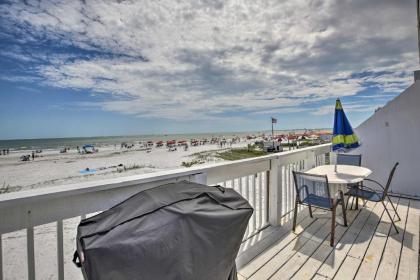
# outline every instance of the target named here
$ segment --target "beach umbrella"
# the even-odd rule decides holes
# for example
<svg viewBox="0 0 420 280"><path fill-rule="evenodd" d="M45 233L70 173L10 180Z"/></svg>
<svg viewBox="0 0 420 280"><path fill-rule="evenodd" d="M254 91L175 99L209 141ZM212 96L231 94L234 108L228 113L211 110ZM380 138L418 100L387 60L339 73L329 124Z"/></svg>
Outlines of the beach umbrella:
<svg viewBox="0 0 420 280"><path fill-rule="evenodd" d="M345 114L340 100L338 98L336 101L334 121L333 131L332 146L332 150L336 152L347 152L351 150L360 146L358 138L355 134Z"/></svg>

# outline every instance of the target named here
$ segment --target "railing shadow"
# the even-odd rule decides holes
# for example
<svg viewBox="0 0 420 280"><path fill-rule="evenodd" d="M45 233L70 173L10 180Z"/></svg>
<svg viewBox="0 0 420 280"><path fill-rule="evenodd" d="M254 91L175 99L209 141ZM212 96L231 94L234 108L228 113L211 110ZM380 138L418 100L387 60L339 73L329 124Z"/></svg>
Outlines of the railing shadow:
<svg viewBox="0 0 420 280"><path fill-rule="evenodd" d="M293 212L289 212L282 217L281 221L281 225L275 227L271 226L254 235L254 236L244 241L242 244L238 254L237 263L238 267L241 267L246 264L251 262L257 257L262 254L266 251L275 246L279 246L284 240L292 238L290 236L292 231L293 217ZM298 223L301 222L305 224L309 223L310 224L315 221L309 220L309 214L307 210L303 208L299 213L298 218ZM293 239L295 239L299 236L293 233Z"/></svg>
<svg viewBox="0 0 420 280"><path fill-rule="evenodd" d="M349 250L354 244L365 243L370 241L374 236L378 238L391 238L400 243L402 247L413 248L414 234L406 230L406 222L403 218L403 222L396 222L399 233L396 232L391 222L387 219L385 210L380 212L384 214L380 216L368 208L369 209L350 210L349 216L354 215L346 228L343 224L340 216L342 211L337 212L336 238L334 247L329 246L331 222L331 212L327 211L318 211L314 213L314 219L318 219L324 226L320 228L316 227L308 227L297 237L294 250L317 260L331 266L334 266L336 253L342 250ZM361 215L361 211L372 211L364 214L369 216L364 217L365 221L361 223L355 222L359 215ZM397 210L409 206L409 200L403 200L398 206ZM315 242L319 244L315 250L308 250L309 242ZM330 251L328 254L314 253L318 250L326 250ZM378 203L375 207L383 208L382 204ZM390 211L391 215L395 215L394 211ZM355 214L350 211L357 211ZM377 254L382 254L381 250Z"/></svg>
<svg viewBox="0 0 420 280"><path fill-rule="evenodd" d="M380 203L375 206L375 212L370 205L363 208L361 204L359 210L348 210L348 227L343 226L343 220L341 214L341 209L338 209L336 220L336 236L334 248L329 245L331 224L331 212L318 209L314 211L314 218L310 218L306 206L298 213L297 233L292 233L293 213L291 212L284 216L280 227L269 227L245 242L242 246L239 254L240 264L245 264L254 260L265 254L264 258L269 260L274 257L274 254L281 254L287 245L293 244L292 250L297 253L307 256L327 265L332 266L346 255L353 245L365 243L367 248L372 237L393 239L399 242L403 247L413 248L414 233L407 231L405 218L400 222L395 223L400 233L397 234L390 221L385 218L386 212L383 211L383 207ZM409 207L409 200L402 200L398 206L400 216L403 212L401 207ZM336 261L336 256L341 258ZM392 216L395 212L390 211ZM378 254L382 254L381 250Z"/></svg>

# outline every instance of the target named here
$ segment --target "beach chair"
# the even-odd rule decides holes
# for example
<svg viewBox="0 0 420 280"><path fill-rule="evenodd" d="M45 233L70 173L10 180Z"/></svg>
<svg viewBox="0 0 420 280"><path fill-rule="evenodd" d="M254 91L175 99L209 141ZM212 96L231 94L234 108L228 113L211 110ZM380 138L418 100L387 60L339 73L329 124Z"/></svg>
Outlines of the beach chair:
<svg viewBox="0 0 420 280"><path fill-rule="evenodd" d="M30 159L31 155L22 155L20 158L21 161L30 161Z"/></svg>
<svg viewBox="0 0 420 280"><path fill-rule="evenodd" d="M324 209L332 212L331 231L330 246L334 246L334 240L336 221L336 209L339 204L341 204L343 213L344 225L347 226L346 210L344 203L344 196L341 190L337 192L336 196L333 199L330 194L330 190L327 176L323 175L314 175L302 172L293 171L293 174L296 191L296 196L293 220L293 230L295 232L298 207L300 205L305 205L309 207L309 213L311 218L313 218L312 207Z"/></svg>
<svg viewBox="0 0 420 280"><path fill-rule="evenodd" d="M346 196L351 197L361 198L367 201L375 202L377 203L381 202L387 213L397 233L399 232L390 213L385 204L385 197L389 200L391 206L395 212L398 219L397 222L401 220L401 219L394 205L388 195L388 191L390 186L396 169L399 164L398 161L393 167L389 175L388 180L384 188L382 184L375 180L369 179L365 179L364 182L371 182L380 187L379 191L372 188L366 187L368 186L363 185L359 188L353 188L349 190L349 191L345 193Z"/></svg>

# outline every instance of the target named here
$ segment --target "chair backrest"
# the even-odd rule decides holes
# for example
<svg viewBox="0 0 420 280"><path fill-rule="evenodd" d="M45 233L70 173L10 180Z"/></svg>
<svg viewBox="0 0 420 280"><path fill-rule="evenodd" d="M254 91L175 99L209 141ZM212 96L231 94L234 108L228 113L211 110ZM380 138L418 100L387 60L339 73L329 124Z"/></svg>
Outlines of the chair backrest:
<svg viewBox="0 0 420 280"><path fill-rule="evenodd" d="M302 172L293 171L295 186L298 200L301 204L308 196L314 196L324 198L328 198L328 206L331 207L330 202L331 197L329 188L328 179L326 175L314 175ZM310 200L307 200L307 203L310 204Z"/></svg>
<svg viewBox="0 0 420 280"><path fill-rule="evenodd" d="M391 171L389 175L388 180L384 188L383 196L383 200L384 199L388 192L390 186L396 169L399 164L399 162L396 162Z"/></svg>
<svg viewBox="0 0 420 280"><path fill-rule="evenodd" d="M348 165L361 166L361 155L345 154L337 154L337 164Z"/></svg>

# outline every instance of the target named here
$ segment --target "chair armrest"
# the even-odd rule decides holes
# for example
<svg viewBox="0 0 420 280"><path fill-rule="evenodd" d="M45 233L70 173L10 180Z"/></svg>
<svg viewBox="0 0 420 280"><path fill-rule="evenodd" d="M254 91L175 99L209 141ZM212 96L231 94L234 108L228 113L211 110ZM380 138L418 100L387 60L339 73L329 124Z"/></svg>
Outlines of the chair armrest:
<svg viewBox="0 0 420 280"><path fill-rule="evenodd" d="M338 190L335 194L334 199L337 200L338 200L344 197L344 194L342 190Z"/></svg>
<svg viewBox="0 0 420 280"><path fill-rule="evenodd" d="M365 186L361 186L361 190L367 190L372 192L378 195L378 196L382 196L382 193L379 193L378 191L371 188Z"/></svg>
<svg viewBox="0 0 420 280"><path fill-rule="evenodd" d="M339 204L340 200L343 204L344 199L344 195L342 190L338 190L334 196L334 198L332 200L332 206L335 207Z"/></svg>
<svg viewBox="0 0 420 280"><path fill-rule="evenodd" d="M297 196L299 199L299 201L301 201L301 197L300 193L301 195L301 190L304 189L305 189L307 195L309 194L307 185L304 185L298 188Z"/></svg>
<svg viewBox="0 0 420 280"><path fill-rule="evenodd" d="M305 188L306 190L305 186L306 185L299 187L298 190L298 195L299 195L302 189Z"/></svg>
<svg viewBox="0 0 420 280"><path fill-rule="evenodd" d="M339 201L336 197L332 199L332 206L333 208L337 206L338 205L338 201Z"/></svg>
<svg viewBox="0 0 420 280"><path fill-rule="evenodd" d="M367 181L372 182L381 187L383 191L384 190L385 190L384 186L382 184L375 180L371 179L364 179L364 181ZM365 187L364 185L361 187ZM368 188L367 186L366 188Z"/></svg>
<svg viewBox="0 0 420 280"><path fill-rule="evenodd" d="M372 182L376 184L375 185L379 186L381 189L380 191L383 193L379 193L378 190L376 190L372 188L370 188L364 185L361 186L362 189L366 189L376 193L377 195L382 196L383 196L384 192L385 192L385 188L382 184L375 180L371 179L365 179L364 181Z"/></svg>
<svg viewBox="0 0 420 280"><path fill-rule="evenodd" d="M307 185L304 185L298 188L299 193L302 189L306 189L304 190L308 193L306 194L309 194Z"/></svg>
<svg viewBox="0 0 420 280"><path fill-rule="evenodd" d="M335 193L334 198L335 199L340 198L340 192L341 192L343 191L339 190Z"/></svg>

